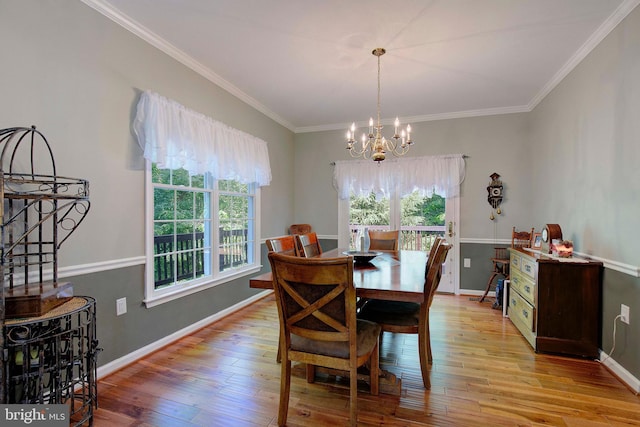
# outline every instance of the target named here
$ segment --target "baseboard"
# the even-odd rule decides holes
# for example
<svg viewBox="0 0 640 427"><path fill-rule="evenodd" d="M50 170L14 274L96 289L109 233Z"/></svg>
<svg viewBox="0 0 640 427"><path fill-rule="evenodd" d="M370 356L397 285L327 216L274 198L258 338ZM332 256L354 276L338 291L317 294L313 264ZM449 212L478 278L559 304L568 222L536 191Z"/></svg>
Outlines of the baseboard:
<svg viewBox="0 0 640 427"><path fill-rule="evenodd" d="M100 379L164 347L186 336L247 306L271 294L274 291L266 290L255 295L193 324L161 339L145 346L120 358L101 366L97 370L97 378Z"/></svg>
<svg viewBox="0 0 640 427"><path fill-rule="evenodd" d="M599 361L611 372L621 381L633 392L637 395L640 394L640 380L634 376L612 358L608 356L605 352L601 350L599 357Z"/></svg>
<svg viewBox="0 0 640 427"><path fill-rule="evenodd" d="M457 295L470 296L477 296L481 297L484 293L486 291L482 290L464 289L459 289L457 293ZM489 297L495 297L495 291L491 291L486 295Z"/></svg>

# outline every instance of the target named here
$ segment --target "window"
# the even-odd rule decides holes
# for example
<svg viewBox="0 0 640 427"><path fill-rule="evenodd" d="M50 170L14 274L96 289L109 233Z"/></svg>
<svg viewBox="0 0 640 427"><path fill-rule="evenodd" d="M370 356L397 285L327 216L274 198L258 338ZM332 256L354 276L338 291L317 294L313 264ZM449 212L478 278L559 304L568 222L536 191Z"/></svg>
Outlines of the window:
<svg viewBox="0 0 640 427"><path fill-rule="evenodd" d="M422 196L417 190L408 195L400 198L395 192L391 197L383 196L378 197L372 192L365 196L356 196L353 192L350 198L349 211L350 249L355 249L356 238L360 230L364 228L384 230L395 229L400 229L400 248L412 250L428 250L436 236L442 236L445 232L445 199L434 193L432 197Z"/></svg>
<svg viewBox="0 0 640 427"><path fill-rule="evenodd" d="M270 184L271 176L267 142L190 109L156 93L144 91L138 101L133 128L148 165L145 199L146 213L146 249L147 265L145 295L145 304L150 307L259 270L259 248L256 242L259 231L259 187Z"/></svg>
<svg viewBox="0 0 640 427"><path fill-rule="evenodd" d="M152 162L148 180L148 207L149 227L152 231L147 252L148 267L145 304L152 306L206 288L235 277L239 273L257 271L258 247L256 240L256 217L259 190L255 184L242 184L233 180L214 180L210 174L191 175L184 169L162 169Z"/></svg>

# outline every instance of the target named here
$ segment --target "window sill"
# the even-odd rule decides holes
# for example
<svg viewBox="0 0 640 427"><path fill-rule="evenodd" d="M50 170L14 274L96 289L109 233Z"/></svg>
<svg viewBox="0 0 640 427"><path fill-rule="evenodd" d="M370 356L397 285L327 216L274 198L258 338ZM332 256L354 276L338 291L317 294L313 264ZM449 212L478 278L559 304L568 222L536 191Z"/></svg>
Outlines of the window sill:
<svg viewBox="0 0 640 427"><path fill-rule="evenodd" d="M216 286L225 283L247 276L257 273L261 270L261 265L256 265L251 267L222 276L214 280L192 285L186 288L172 290L152 296L143 300L146 308L150 308L178 299Z"/></svg>

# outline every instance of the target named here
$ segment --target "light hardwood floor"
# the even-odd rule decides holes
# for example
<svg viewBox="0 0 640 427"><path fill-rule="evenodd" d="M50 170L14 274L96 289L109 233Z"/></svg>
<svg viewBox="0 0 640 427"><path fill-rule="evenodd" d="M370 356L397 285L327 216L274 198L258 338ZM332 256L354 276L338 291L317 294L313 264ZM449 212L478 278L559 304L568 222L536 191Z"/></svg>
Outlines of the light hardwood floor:
<svg viewBox="0 0 640 427"><path fill-rule="evenodd" d="M598 362L550 355L536 354L501 312L490 308L491 301L479 303L464 296L436 295L431 312L431 326L434 362L431 371L432 390L425 390L422 385L417 347L417 336L385 334L382 341L381 354L382 368L392 372L402 379L401 396L368 395L366 383L359 392L359 426L581 426L640 425L640 398L630 391ZM99 381L98 399L99 405L94 417L94 426L276 426L281 366L276 363L278 313L271 295ZM339 426L348 424L348 390L342 388L340 379L309 384L305 381L302 367L294 367L288 422L288 426Z"/></svg>

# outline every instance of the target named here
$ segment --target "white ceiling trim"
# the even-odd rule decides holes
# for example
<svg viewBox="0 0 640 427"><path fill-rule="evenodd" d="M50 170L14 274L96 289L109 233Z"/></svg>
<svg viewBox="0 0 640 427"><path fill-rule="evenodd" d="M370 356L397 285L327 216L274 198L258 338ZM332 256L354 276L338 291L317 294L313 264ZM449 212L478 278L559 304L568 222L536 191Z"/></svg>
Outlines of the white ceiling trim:
<svg viewBox="0 0 640 427"><path fill-rule="evenodd" d="M288 129L295 133L302 133L345 129L350 125L345 123L303 127L295 127L289 122L190 56L136 21L123 14L117 9L103 0L81 0L81 1L111 20L220 87ZM640 4L640 0L625 0L618 8L578 50L527 105L499 108L493 108L417 116L403 118L403 121L408 121L413 123L440 120L526 112L532 111L605 37L636 7Z"/></svg>
<svg viewBox="0 0 640 427"><path fill-rule="evenodd" d="M474 117L494 115L519 113L531 111L527 104L522 106L493 108L453 112L417 116L403 117L401 119L403 123L415 123L440 120ZM303 127L295 127L295 133L303 133L336 130L347 130L353 122L348 123ZM379 122L384 125L393 125L394 119L383 119ZM368 126L368 121L363 121L359 122L355 122L357 128Z"/></svg>
<svg viewBox="0 0 640 427"><path fill-rule="evenodd" d="M618 8L589 38L576 52L531 101L528 105L529 111L531 111L562 81L590 52L640 3L640 0L625 0Z"/></svg>

